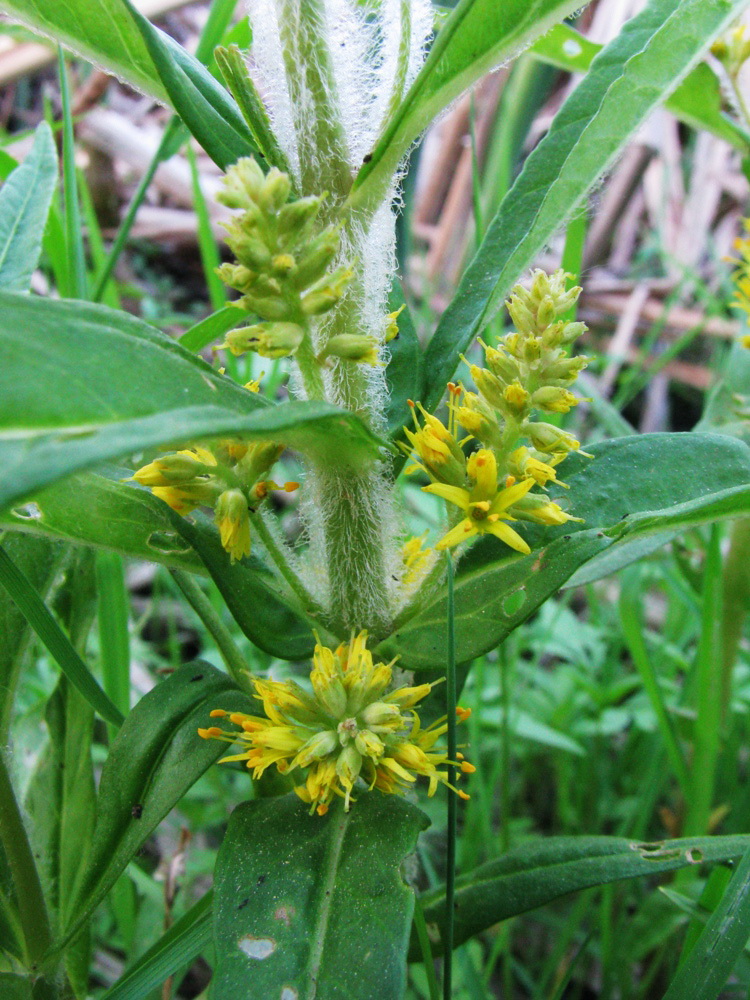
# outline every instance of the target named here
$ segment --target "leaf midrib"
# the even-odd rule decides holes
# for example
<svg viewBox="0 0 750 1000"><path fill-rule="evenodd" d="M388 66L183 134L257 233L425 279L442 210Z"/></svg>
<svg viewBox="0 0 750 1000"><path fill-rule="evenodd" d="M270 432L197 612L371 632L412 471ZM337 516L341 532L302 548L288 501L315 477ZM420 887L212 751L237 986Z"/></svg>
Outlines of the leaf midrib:
<svg viewBox="0 0 750 1000"><path fill-rule="evenodd" d="M315 1000L317 993L318 977L322 963L335 887L338 868L345 837L351 818L351 813L344 813L330 842L324 863L323 876L319 883L319 896L321 900L318 910L318 915L313 933L307 968L308 987L305 1000Z"/></svg>

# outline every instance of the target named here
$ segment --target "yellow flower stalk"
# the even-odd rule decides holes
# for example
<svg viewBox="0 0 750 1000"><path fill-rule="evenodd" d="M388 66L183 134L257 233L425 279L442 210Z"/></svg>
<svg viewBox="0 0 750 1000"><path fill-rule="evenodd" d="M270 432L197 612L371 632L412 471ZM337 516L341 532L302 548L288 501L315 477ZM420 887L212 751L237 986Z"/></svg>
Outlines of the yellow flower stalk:
<svg viewBox="0 0 750 1000"><path fill-rule="evenodd" d="M430 797L442 783L466 800L469 796L451 783L447 765L456 765L459 774L473 772L473 766L463 758L451 762L437 744L448 728L445 717L423 729L415 707L432 689L434 682L388 691L393 679L392 664L376 663L366 646L367 632L363 631L334 650L319 643L315 646L311 676L312 695L294 683L253 678L256 698L262 703L264 714L256 716L217 709L211 712L212 719L226 718L237 729L228 731L214 725L197 730L204 739L219 739L243 748L219 762L243 761L257 779L272 765L280 773L298 779L294 790L303 801L310 804L310 812L324 816L335 796L342 798L347 812L354 801L355 788L401 794L413 787L419 777L427 778ZM468 709L458 708L458 721L468 718Z"/></svg>

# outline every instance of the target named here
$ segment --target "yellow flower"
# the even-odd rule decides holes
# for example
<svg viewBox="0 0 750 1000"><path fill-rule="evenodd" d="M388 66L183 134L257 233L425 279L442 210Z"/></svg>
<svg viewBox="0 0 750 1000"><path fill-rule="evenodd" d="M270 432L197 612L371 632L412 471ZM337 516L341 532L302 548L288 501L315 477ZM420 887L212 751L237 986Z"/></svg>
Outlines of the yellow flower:
<svg viewBox="0 0 750 1000"><path fill-rule="evenodd" d="M385 337L385 342L388 343L399 335L399 329L397 321L400 314L406 308L406 304L403 304L399 309L388 314L386 318Z"/></svg>
<svg viewBox="0 0 750 1000"><path fill-rule="evenodd" d="M431 559L432 551L429 547L425 549L423 545L427 532L420 536L409 539L401 548L404 566L403 583L408 586L420 579Z"/></svg>
<svg viewBox="0 0 750 1000"><path fill-rule="evenodd" d="M566 484L558 480L554 466L560 463L565 457L565 453L558 453L547 457L549 461L543 461L523 445L510 454L510 466L512 474L519 479L532 479L539 485L543 487L550 481L565 488L569 488Z"/></svg>
<svg viewBox="0 0 750 1000"><path fill-rule="evenodd" d="M448 428L436 417L428 413L421 405L409 401L415 425L415 431L404 428L411 447L404 445L404 449L407 453L416 452L422 463L415 463L416 467L423 469L433 481L459 485L465 482L466 459L455 436L455 407L449 407L450 418ZM420 426L416 413L418 407L425 422Z"/></svg>
<svg viewBox="0 0 750 1000"><path fill-rule="evenodd" d="M256 779L273 764L281 774L307 770L303 780L294 787L298 796L311 806L310 812L325 815L335 795L344 799L345 810L349 810L355 788L377 788L386 793L401 793L413 786L419 775L428 779L428 795L433 795L441 783L465 799L469 796L452 785L447 767L451 764L468 774L475 769L461 756L453 762L435 744L448 728L444 717L423 731L417 712L412 709L435 686L430 683L387 691L392 681L392 664L374 663L372 653L366 649L367 633L363 631L335 650L316 644L311 674L312 696L293 683L253 678L256 696L262 702L266 717L213 710L212 718L228 718L238 731L226 731L216 726L198 729L200 737L240 744L245 749L221 761L244 761ZM457 709L458 722L468 717L468 710Z"/></svg>
<svg viewBox="0 0 750 1000"><path fill-rule="evenodd" d="M469 490L442 484L431 484L422 489L441 497L465 511L467 516L446 534L436 546L437 550L449 548L480 534L492 534L517 551L527 554L531 551L524 539L505 522L516 519L507 511L533 488L534 480L530 478L498 490L497 473L497 464L494 454L487 449L481 449L472 455L467 464L468 477L474 480L474 487Z"/></svg>
<svg viewBox="0 0 750 1000"><path fill-rule="evenodd" d="M250 554L251 549L249 515L247 501L241 490L231 489L223 492L218 499L215 512L215 520L219 529L222 545L229 554L232 563Z"/></svg>
<svg viewBox="0 0 750 1000"><path fill-rule="evenodd" d="M157 459L136 471L131 478L141 485L151 487L164 487L191 482L199 476L210 472L210 467L216 467L216 459L210 451L200 446L190 449L182 450Z"/></svg>

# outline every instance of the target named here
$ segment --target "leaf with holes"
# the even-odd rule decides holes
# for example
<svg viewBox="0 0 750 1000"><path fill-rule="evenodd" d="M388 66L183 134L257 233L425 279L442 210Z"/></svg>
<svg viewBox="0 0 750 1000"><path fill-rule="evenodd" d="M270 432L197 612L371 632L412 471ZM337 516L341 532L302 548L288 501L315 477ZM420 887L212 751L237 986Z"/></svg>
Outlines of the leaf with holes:
<svg viewBox="0 0 750 1000"><path fill-rule="evenodd" d="M570 489L564 504L586 523L545 530L524 526L521 530L532 546L532 554L521 558L491 537L479 543L460 564L455 586L456 636L459 661L466 662L492 649L567 582L573 573L592 559L624 543L750 512L750 448L741 442L720 435L676 433L626 437L591 446L592 460L572 455L563 467ZM410 669L430 669L445 661L447 637L446 596L444 588L419 613L399 624L395 632L377 648L381 656L399 655ZM521 597L520 607L510 606Z"/></svg>
<svg viewBox="0 0 750 1000"><path fill-rule="evenodd" d="M294 795L244 803L234 811L216 863L214 921L216 960L212 985L213 999L265 1000L274 995L307 1000L336 1000L341 997L356 997L360 1000L402 1000L406 975L406 954L414 900L400 873L400 866L428 821L421 811L397 797L364 791L347 814L339 801L325 817L309 816L309 808Z"/></svg>
<svg viewBox="0 0 750 1000"><path fill-rule="evenodd" d="M455 902L455 946L459 945L476 934L502 920L535 909L569 893L625 879L654 875L696 865L703 862L725 862L742 856L750 846L750 835L687 838L649 843L634 842L624 838L600 836L552 837L521 846L457 879ZM427 923L434 926L433 953L438 955L442 950L439 934L445 922L445 892L442 887L424 894L421 898ZM410 949L410 960L420 960L421 950L414 934Z"/></svg>

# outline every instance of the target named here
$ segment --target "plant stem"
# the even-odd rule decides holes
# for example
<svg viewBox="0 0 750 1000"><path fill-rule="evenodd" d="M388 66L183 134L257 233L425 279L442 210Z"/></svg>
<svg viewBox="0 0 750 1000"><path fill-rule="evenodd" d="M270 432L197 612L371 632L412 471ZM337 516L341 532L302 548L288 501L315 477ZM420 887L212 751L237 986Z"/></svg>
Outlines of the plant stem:
<svg viewBox="0 0 750 1000"><path fill-rule="evenodd" d="M247 688L248 665L235 643L231 635L199 585L188 572L175 568L170 568L170 572L177 585L214 640L234 680L243 688Z"/></svg>
<svg viewBox="0 0 750 1000"><path fill-rule="evenodd" d="M290 565L282 548L260 512L251 517L251 523L279 572L292 591L299 599L305 612L312 610L317 612L321 610Z"/></svg>
<svg viewBox="0 0 750 1000"><path fill-rule="evenodd" d="M443 986L444 1000L452 1000L452 965L454 934L454 911L457 820L457 794L448 792L447 848L446 853L446 907L443 976ZM457 752L456 721L456 659L453 568L450 553L446 551L447 599L448 651L446 676L447 748L448 761L455 761ZM456 766L448 763L448 774L453 784L457 775Z"/></svg>
<svg viewBox="0 0 750 1000"><path fill-rule="evenodd" d="M20 919L24 936L27 960L32 971L37 969L44 953L49 949L52 940L49 918L38 872L26 831L13 788L4 753L0 751L0 839L6 855L15 886Z"/></svg>
<svg viewBox="0 0 750 1000"><path fill-rule="evenodd" d="M87 278L75 163L75 145L68 78L62 46L58 46L58 65L63 117L63 170L65 205L66 247L71 269L70 277L76 298L87 299Z"/></svg>

